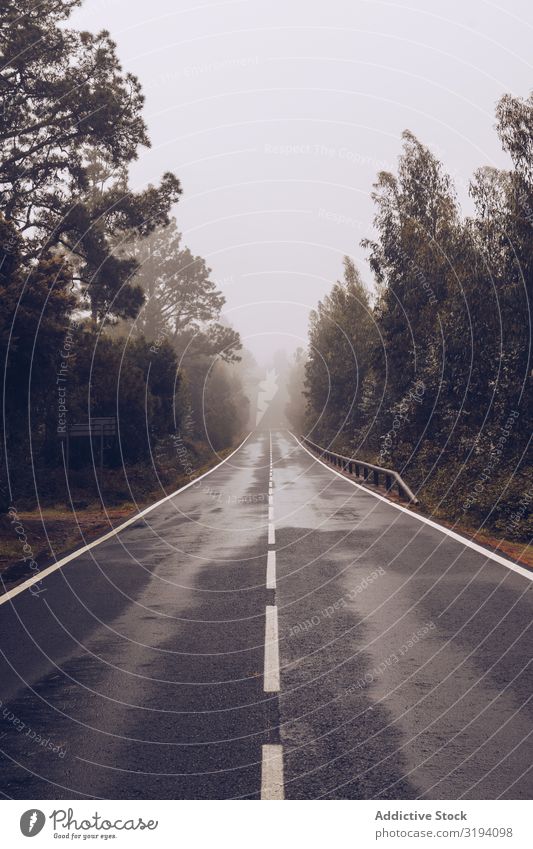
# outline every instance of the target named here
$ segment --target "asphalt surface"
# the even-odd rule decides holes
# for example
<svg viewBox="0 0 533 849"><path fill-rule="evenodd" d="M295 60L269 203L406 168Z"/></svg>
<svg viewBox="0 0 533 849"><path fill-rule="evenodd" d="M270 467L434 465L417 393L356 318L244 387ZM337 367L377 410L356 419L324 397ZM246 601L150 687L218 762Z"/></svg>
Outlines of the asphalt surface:
<svg viewBox="0 0 533 849"><path fill-rule="evenodd" d="M122 532L46 577L37 596L26 590L0 607L0 790L6 798L257 798L266 797L264 751L281 753L285 799L358 798L531 798L533 787L531 631L532 609L531 581L335 475L309 455L286 431L256 432L226 463ZM265 693L265 623L267 606L274 610L278 627L269 662L279 663L279 680ZM275 552L274 587L267 588L267 551ZM273 469L272 503L268 498L271 441Z"/></svg>

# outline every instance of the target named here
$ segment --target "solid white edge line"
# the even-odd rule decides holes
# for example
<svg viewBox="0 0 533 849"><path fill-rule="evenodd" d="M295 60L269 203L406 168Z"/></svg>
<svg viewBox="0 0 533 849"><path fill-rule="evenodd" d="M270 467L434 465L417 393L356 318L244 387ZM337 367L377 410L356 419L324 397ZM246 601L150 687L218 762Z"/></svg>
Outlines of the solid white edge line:
<svg viewBox="0 0 533 849"><path fill-rule="evenodd" d="M215 466L177 490L139 512L116 528L68 555L36 574L31 578L0 596L0 605L4 604L35 584L73 560L116 535L152 511L209 475L230 459L247 441L253 432L251 431L233 452Z"/></svg>
<svg viewBox="0 0 533 849"><path fill-rule="evenodd" d="M275 544L275 531L274 524L269 522L268 527L268 544L271 545Z"/></svg>
<svg viewBox="0 0 533 849"><path fill-rule="evenodd" d="M267 589L276 589L276 552L272 550L267 552L267 572L266 585Z"/></svg>
<svg viewBox="0 0 533 849"><path fill-rule="evenodd" d="M264 692L279 692L280 688L279 644L278 635L278 623L277 606L273 605L267 605L265 619L265 641L264 664Z"/></svg>
<svg viewBox="0 0 533 849"><path fill-rule="evenodd" d="M261 786L261 800L284 800L283 750L282 744L264 744L262 747L262 763Z"/></svg>
<svg viewBox="0 0 533 849"><path fill-rule="evenodd" d="M521 575L533 582L533 572L489 550L456 532L436 522L410 510L359 484L336 471L307 449L293 433L288 431L300 446L304 450L316 461L343 480L401 512L406 513L411 517L438 530L469 548Z"/></svg>

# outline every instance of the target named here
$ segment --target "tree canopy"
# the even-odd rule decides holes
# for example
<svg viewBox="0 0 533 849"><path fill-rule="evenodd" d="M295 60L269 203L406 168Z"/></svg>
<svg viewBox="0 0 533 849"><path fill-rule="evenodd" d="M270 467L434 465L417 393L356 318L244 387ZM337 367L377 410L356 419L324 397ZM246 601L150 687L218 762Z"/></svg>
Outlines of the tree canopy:
<svg viewBox="0 0 533 849"><path fill-rule="evenodd" d="M533 96L523 100L506 94L496 108L498 134L513 163L510 171L484 166L473 175L470 186L476 214L462 217L451 180L432 151L406 130L397 173L381 172L374 187L375 235L363 241L376 282L375 300L372 307L351 266L345 262L345 282L336 284L311 317L304 393L307 399L306 427L320 440L402 472L436 511L457 518L473 517L512 536L530 532L529 508L522 510L521 529L509 526L509 518L527 491L532 423L531 303L533 294ZM479 476L477 496L470 494Z"/></svg>

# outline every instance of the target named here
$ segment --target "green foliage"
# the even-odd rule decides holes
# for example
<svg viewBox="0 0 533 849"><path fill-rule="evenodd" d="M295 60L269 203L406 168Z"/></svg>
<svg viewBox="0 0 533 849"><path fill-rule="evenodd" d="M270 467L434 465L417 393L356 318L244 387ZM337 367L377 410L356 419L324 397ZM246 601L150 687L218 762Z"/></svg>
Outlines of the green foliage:
<svg viewBox="0 0 533 849"><path fill-rule="evenodd" d="M130 286L130 277L135 265L112 255L118 232L136 229L147 233L157 225L168 222L168 210L180 193L179 181L171 174L165 174L161 185L134 196L127 185L127 165L137 158L138 147L150 145L141 113L144 100L138 79L123 71L116 55L116 46L105 30L95 35L66 28L65 23L78 1L45 0L37 5L29 0L8 0L3 5L0 32L2 108L0 115L0 194L3 212L23 236L26 256L36 258L45 249L61 245L70 254L81 290L90 306L94 320L101 319L108 311L115 316L134 316L142 302L142 293ZM100 162L99 187L95 185L95 161Z"/></svg>
<svg viewBox="0 0 533 849"><path fill-rule="evenodd" d="M246 427L249 417L249 402L244 394L241 381L228 365L217 361L208 376L204 386L202 410L205 427L206 440L217 451L233 443L243 432Z"/></svg>
<svg viewBox="0 0 533 849"><path fill-rule="evenodd" d="M351 259L345 256L343 281L335 284L330 293L311 315L309 337L309 355L305 366L307 393L312 428L316 437L326 437L331 441L353 433L359 419L360 397L363 385L370 366L374 335L372 314L368 294Z"/></svg>
<svg viewBox="0 0 533 849"><path fill-rule="evenodd" d="M308 426L326 442L336 442L342 449L400 470L434 512L469 524L488 525L510 538L526 538L531 529L531 496L527 499L526 475L532 469L529 449L532 427L531 303L533 295L533 96L524 101L506 95L497 107L498 133L514 164L508 173L485 167L476 172L470 185L477 212L471 220L460 217L451 182L433 153L406 131L397 174L381 173L374 188L376 238L364 241L377 284L377 296L370 320L364 322L360 296L350 296L348 283L337 284L311 317L309 359L306 376Z"/></svg>
<svg viewBox="0 0 533 849"><path fill-rule="evenodd" d="M95 34L69 29L68 18L80 0L5 0L0 21L2 109L0 113L0 339L4 405L1 428L0 511L17 498L27 503L69 494L64 467L65 427L99 416L117 417L118 439L105 439L105 464L117 473L100 474L100 445L85 439L70 439L70 471L91 489L89 466L95 465L92 491L114 480L127 484L129 469L145 480L154 478L143 471L152 465L156 476L164 458L174 454L172 437L185 434L190 441L204 436L202 391L205 385L210 434L218 450L231 444L244 428L248 408L239 377L225 364L236 363L241 345L238 334L220 320L224 301L204 261L184 247L169 210L182 193L178 179L166 172L159 185L134 193L128 184L128 169L141 147L150 145L142 113L144 99L138 79L121 69L114 43L106 31ZM198 453L205 461L205 444Z"/></svg>
<svg viewBox="0 0 533 849"><path fill-rule="evenodd" d="M287 387L288 399L285 408L285 414L290 424L297 434L301 434L305 431L306 425L306 399L304 391L307 358L306 353L302 348L298 348L289 367L287 378Z"/></svg>
<svg viewBox="0 0 533 849"><path fill-rule="evenodd" d="M133 254L139 266L135 281L145 293L146 302L136 322L136 327L150 339L168 339L180 356L187 361L197 356L219 357L226 362L236 362L241 345L239 335L228 326L220 322L221 311L226 300L210 276L211 272L203 258L193 255L187 247L182 245L182 238L173 219L167 226L158 229L146 238L136 241L133 247Z"/></svg>

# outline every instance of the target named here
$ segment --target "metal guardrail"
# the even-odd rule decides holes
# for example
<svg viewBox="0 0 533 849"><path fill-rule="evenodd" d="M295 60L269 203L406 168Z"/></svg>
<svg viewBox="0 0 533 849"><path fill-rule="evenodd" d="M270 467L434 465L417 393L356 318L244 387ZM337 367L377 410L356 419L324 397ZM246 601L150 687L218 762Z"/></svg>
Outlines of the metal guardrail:
<svg viewBox="0 0 533 849"><path fill-rule="evenodd" d="M374 465L368 462L338 454L320 446L301 435L302 442L329 462L343 471L362 479L364 482L379 486L382 478L386 490L392 491L396 484L399 497L407 502L418 504L418 500L410 488L396 471Z"/></svg>

